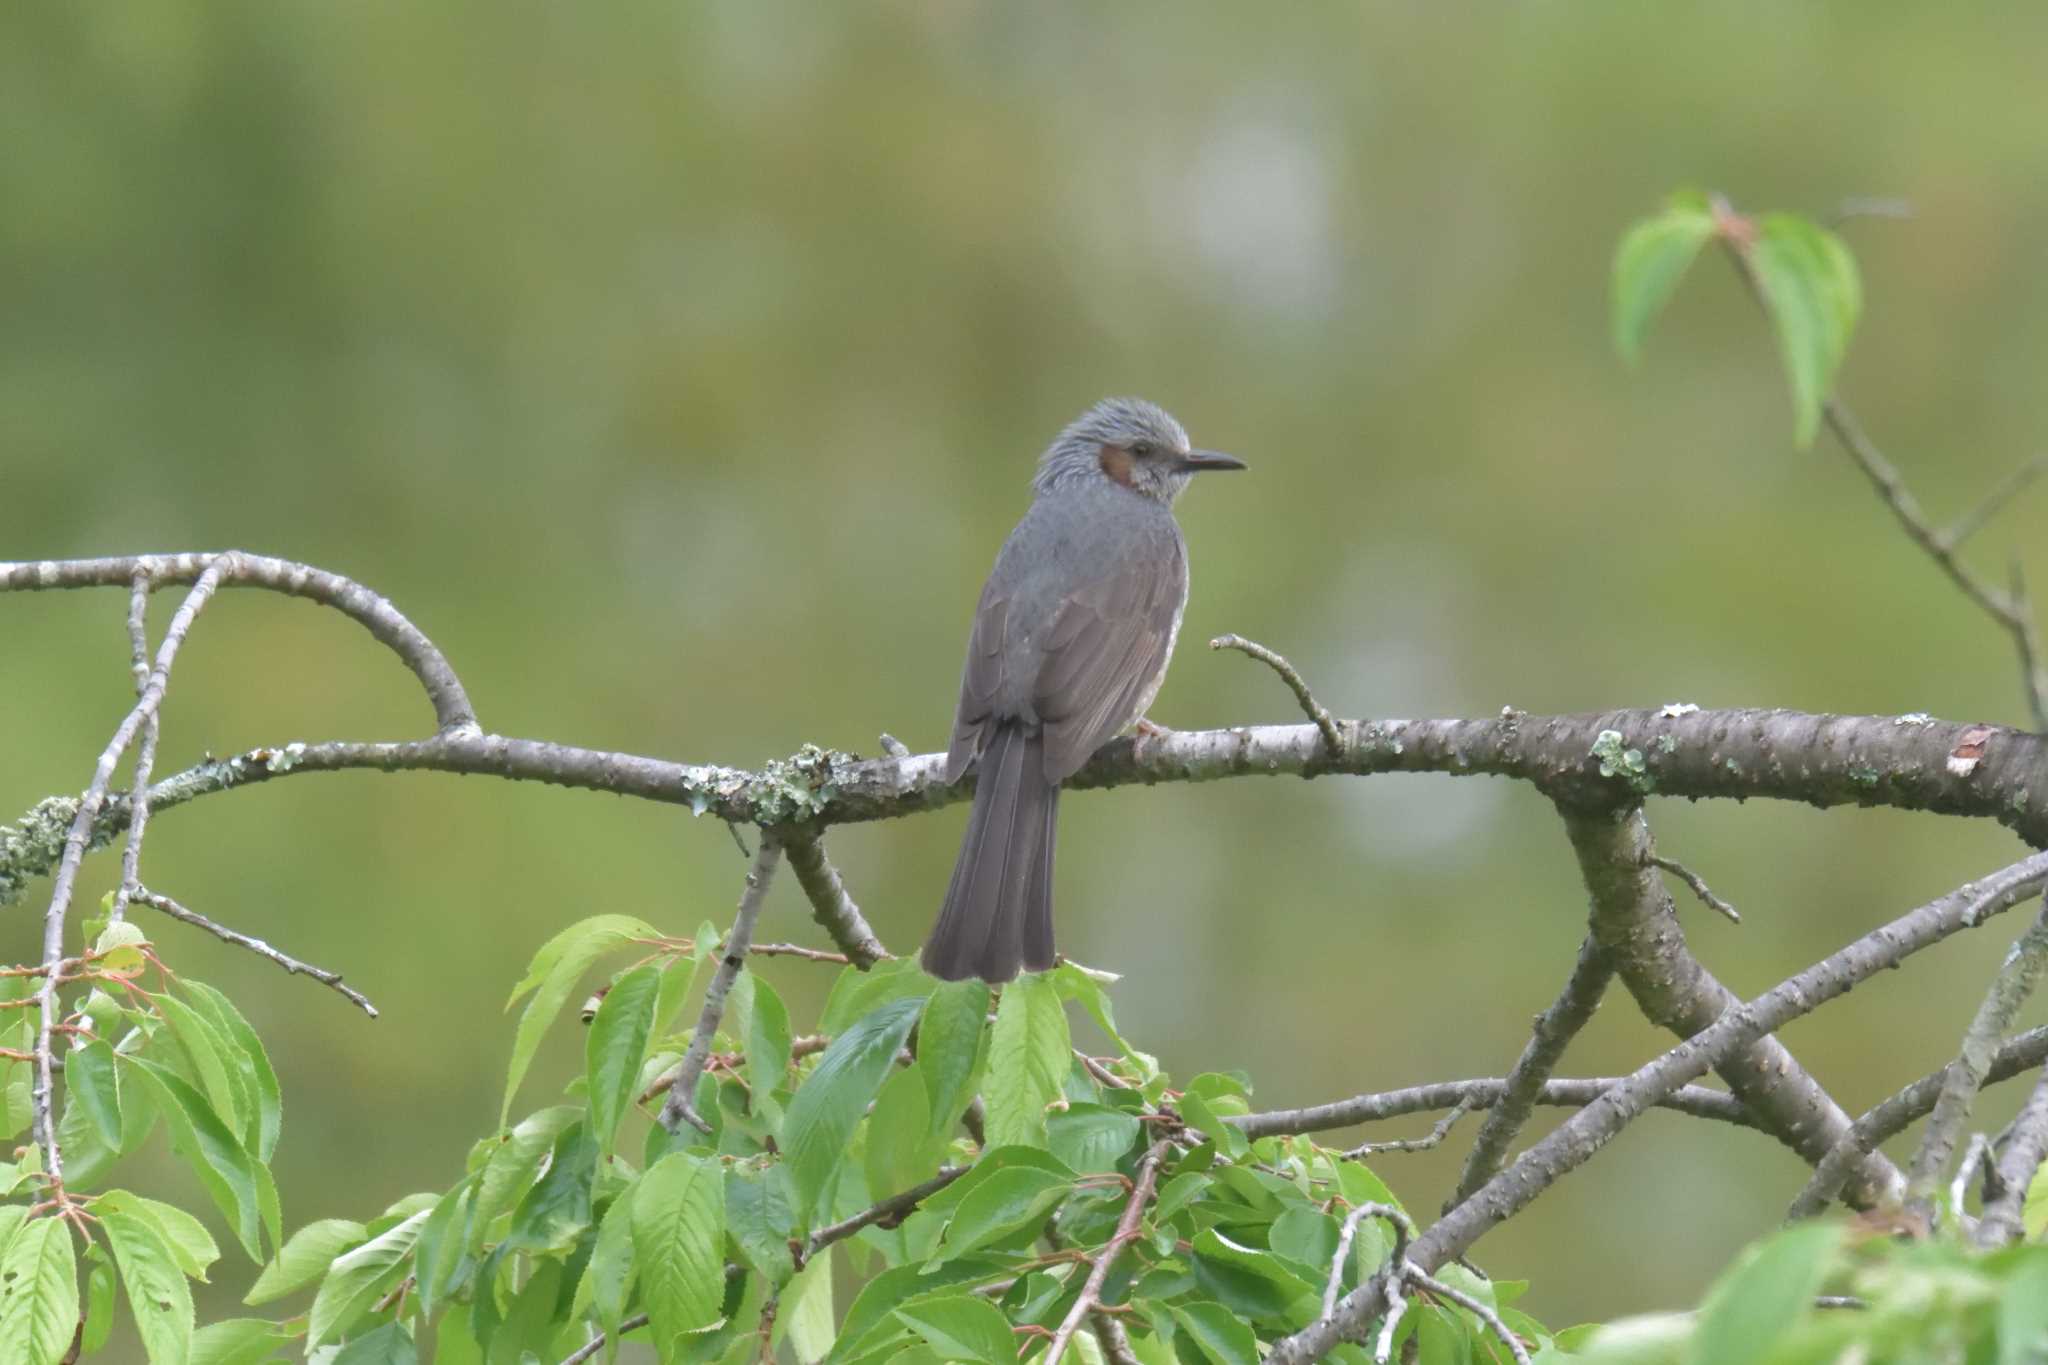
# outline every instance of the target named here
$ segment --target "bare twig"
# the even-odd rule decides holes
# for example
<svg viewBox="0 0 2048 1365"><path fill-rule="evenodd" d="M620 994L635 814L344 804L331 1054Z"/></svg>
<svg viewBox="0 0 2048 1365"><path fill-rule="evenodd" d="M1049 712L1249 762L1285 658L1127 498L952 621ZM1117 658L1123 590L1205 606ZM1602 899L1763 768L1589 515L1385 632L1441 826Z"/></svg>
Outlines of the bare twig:
<svg viewBox="0 0 2048 1365"><path fill-rule="evenodd" d="M1317 701L1300 673L1286 658L1265 646L1235 634L1226 634L1210 640L1211 650L1226 649L1239 651L1266 664L1275 671L1296 698L1299 705L1319 731L1328 757L1334 760L1344 757L1347 746L1339 727L1329 711Z"/></svg>
<svg viewBox="0 0 2048 1365"><path fill-rule="evenodd" d="M600 1332L582 1346L563 1359L560 1365L583 1365L606 1346L607 1334ZM649 1325L651 1319L648 1313L643 1312L621 1320L617 1334L622 1338L628 1333Z"/></svg>
<svg viewBox="0 0 2048 1365"><path fill-rule="evenodd" d="M1435 1083L1364 1095L1299 1109L1266 1111L1227 1118L1250 1138L1324 1131L1413 1114L1445 1110L1464 1102L1474 1109L1498 1105L1510 1082L1502 1078L1477 1078ZM1660 1106L1686 1115L1767 1131L1739 1100L1724 1092L1700 1086L1684 1086L1659 1100ZM1552 1107L1582 1108L1627 1078L1613 1076L1546 1080L1532 1103Z"/></svg>
<svg viewBox="0 0 2048 1365"><path fill-rule="evenodd" d="M1424 1289L1437 1297L1449 1300L1477 1316L1509 1350L1519 1365L1529 1365L1530 1358L1520 1340L1493 1309L1482 1301L1425 1273L1411 1263L1404 1269L1404 1278L1411 1284Z"/></svg>
<svg viewBox="0 0 2048 1365"><path fill-rule="evenodd" d="M1333 1316L1342 1286L1344 1270L1349 1263L1358 1225L1365 1217L1376 1217L1389 1222L1394 1228L1396 1243L1389 1260L1397 1264L1405 1260L1407 1249L1417 1233L1412 1220L1398 1207L1368 1201L1353 1207L1342 1224L1338 1243L1332 1258L1322 1301L1323 1317Z"/></svg>
<svg viewBox="0 0 2048 1365"><path fill-rule="evenodd" d="M710 1127L694 1108L694 1092L709 1054L710 1046L723 1015L727 994L745 962L759 913L782 852L781 842L772 832L764 831L749 871L731 931L724 942L719 966L707 990L695 1032L675 1073L659 1122L672 1133L686 1122L704 1132Z"/></svg>
<svg viewBox="0 0 2048 1365"><path fill-rule="evenodd" d="M2048 852L2022 860L1901 916L1726 1014L1714 1024L1656 1058L1533 1145L1491 1181L1429 1229L1415 1244L1415 1261L1427 1271L1462 1254L1487 1231L1518 1212L1564 1175L1584 1163L1657 1099L1707 1071L1732 1052L1802 1016L1911 955L2007 909L2048 881ZM1305 1365L1379 1314L1387 1301L1388 1278L1381 1274L1343 1298L1336 1313L1274 1344L1267 1365Z"/></svg>
<svg viewBox="0 0 2048 1365"><path fill-rule="evenodd" d="M1112 1236L1096 1256L1078 1298L1054 1334L1041 1365L1057 1365L1074 1333L1089 1313L1099 1305L1102 1286L1112 1265L1124 1246L1138 1237L1143 1214L1151 1199L1156 1186L1158 1167L1171 1146L1170 1141L1163 1139L1154 1143L1140 1162L1130 1196Z"/></svg>
<svg viewBox="0 0 2048 1365"><path fill-rule="evenodd" d="M1447 1201L1446 1208L1461 1201L1494 1176L1509 1146L1526 1123L1540 1093L1572 1039L1593 1015L1614 973L1614 957L1590 935L1582 943L1574 968L1557 998L1533 1021L1532 1035L1505 1082L1500 1099L1494 1102L1466 1159L1455 1191Z"/></svg>
<svg viewBox="0 0 2048 1365"><path fill-rule="evenodd" d="M45 917L42 963L45 970L39 995L40 1025L36 1044L37 1064L32 1098L33 1132L45 1155L45 1168L54 1186L62 1187L61 1157L52 1116L54 1058L52 1041L58 1021L58 964L62 961L64 932L75 882L100 805L105 801L115 766L142 726L159 710L167 687L169 672L191 626L233 562L232 554L215 559L200 575L171 620L146 687L100 755L93 776L69 825Z"/></svg>
<svg viewBox="0 0 2048 1365"><path fill-rule="evenodd" d="M2018 466L1988 492L1978 504L1966 512L1941 533L1941 540L1953 550L1959 550L1962 544L2029 486L2048 468L2048 451L2036 454Z"/></svg>
<svg viewBox="0 0 2048 1365"><path fill-rule="evenodd" d="M1959 1225L1967 1228L1971 1223L1966 1210L1966 1201L1969 1187L1990 1152L1990 1139L1981 1131L1972 1136L1950 1186L1950 1208Z"/></svg>
<svg viewBox="0 0 2048 1365"><path fill-rule="evenodd" d="M2013 946L1984 996L1964 1036L1956 1058L1947 1067L1940 1095L1910 1166L1907 1193L1908 1209L1925 1218L1932 1213L1933 1194L1971 1112L1981 1083L2012 1022L2034 990L2048 961L2048 902Z"/></svg>
<svg viewBox="0 0 2048 1365"><path fill-rule="evenodd" d="M1701 902L1736 924L1741 922L1741 916L1734 906L1714 893L1702 877L1675 859L1653 854L1649 859L1652 864L1680 878L1691 889Z"/></svg>
<svg viewBox="0 0 2048 1365"><path fill-rule="evenodd" d="M853 964L866 969L891 956L878 939L847 892L842 878L826 856L822 834L793 834L786 839L788 861L812 907L814 918Z"/></svg>
<svg viewBox="0 0 2048 1365"><path fill-rule="evenodd" d="M964 1166L948 1166L942 1168L930 1179L881 1201L846 1219L814 1231L804 1245L799 1267L824 1248L852 1236L871 1225L891 1226L912 1211L924 1200L950 1184L972 1168Z"/></svg>
<svg viewBox="0 0 2048 1365"><path fill-rule="evenodd" d="M110 909L110 921L120 921L140 879L140 860L148 813L147 795L160 731L160 716L153 711L145 720L139 740L132 784L128 836L124 853L122 879ZM146 567L138 568L132 580L129 611L127 619L135 693L139 699L146 691L151 670L147 626L147 608L153 582Z"/></svg>
<svg viewBox="0 0 2048 1365"><path fill-rule="evenodd" d="M1378 1141L1361 1143L1341 1154L1348 1159L1361 1159L1378 1153L1391 1152L1411 1153L1430 1150L1440 1145L1458 1121L1475 1106L1469 1095L1463 1098L1433 1125L1429 1133L1420 1138ZM1498 1106L1492 1112L1499 1113Z"/></svg>
<svg viewBox="0 0 2048 1365"><path fill-rule="evenodd" d="M378 1011L365 995L344 983L343 974L311 965L282 952L264 941L224 926L166 896L137 885L131 899L155 909L171 918L203 930L224 941L247 949L271 961L289 973L306 975L336 991L372 1018L378 1017Z"/></svg>
<svg viewBox="0 0 2048 1365"><path fill-rule="evenodd" d="M1995 1167L1996 1194L1985 1204L1974 1235L1979 1245L1986 1248L2004 1247L2018 1240L2023 1232L2023 1208L2026 1195L2048 1149L2048 1071L2044 1071L2013 1123L2011 1133Z"/></svg>
<svg viewBox="0 0 2048 1365"><path fill-rule="evenodd" d="M1826 219L1831 226L1859 218L1907 219L1913 215L1910 202L1902 198L1878 196L1855 196L1842 199Z"/></svg>

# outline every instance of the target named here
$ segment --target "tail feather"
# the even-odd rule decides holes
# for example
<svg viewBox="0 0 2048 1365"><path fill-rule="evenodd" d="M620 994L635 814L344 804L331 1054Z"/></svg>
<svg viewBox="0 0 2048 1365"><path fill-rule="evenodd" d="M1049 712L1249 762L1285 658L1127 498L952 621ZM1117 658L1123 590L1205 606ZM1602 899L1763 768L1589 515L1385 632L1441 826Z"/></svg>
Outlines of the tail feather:
<svg viewBox="0 0 2048 1365"><path fill-rule="evenodd" d="M977 977L992 982L1009 981L1022 969L1049 970L1054 960L1050 898L1059 787L1044 778L1042 738L1010 725L998 729L980 754L978 782L966 834L938 920L923 950L922 962L928 972L948 981Z"/></svg>

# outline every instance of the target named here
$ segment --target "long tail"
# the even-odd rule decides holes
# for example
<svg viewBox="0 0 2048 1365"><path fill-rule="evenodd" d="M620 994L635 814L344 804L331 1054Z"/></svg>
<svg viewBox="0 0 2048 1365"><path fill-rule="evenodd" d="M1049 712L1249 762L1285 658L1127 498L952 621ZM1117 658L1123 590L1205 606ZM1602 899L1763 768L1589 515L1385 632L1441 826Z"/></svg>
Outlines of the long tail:
<svg viewBox="0 0 2048 1365"><path fill-rule="evenodd" d="M978 759L979 776L967 831L939 917L922 953L923 966L933 975L950 981L977 977L993 983L1013 979L1022 968L1040 972L1054 964L1051 894L1059 787L1044 777L1042 739L1015 726L1002 726L991 738Z"/></svg>

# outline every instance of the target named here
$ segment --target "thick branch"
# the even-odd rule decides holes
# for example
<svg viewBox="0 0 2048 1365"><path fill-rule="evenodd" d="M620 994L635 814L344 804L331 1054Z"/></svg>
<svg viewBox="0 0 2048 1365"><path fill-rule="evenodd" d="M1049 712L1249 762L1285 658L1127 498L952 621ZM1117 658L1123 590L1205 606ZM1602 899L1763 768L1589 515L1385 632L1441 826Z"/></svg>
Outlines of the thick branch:
<svg viewBox="0 0 2048 1365"><path fill-rule="evenodd" d="M1590 930L1613 956L1617 971L1647 1018L1683 1038L1711 1027L1740 1002L1690 951L1669 894L1657 870L1654 848L1642 810L1588 812L1559 806L1591 898ZM1851 1119L1775 1038L1765 1037L1720 1058L1715 1069L1765 1125L1816 1166L1850 1129ZM1861 1162L1852 1200L1861 1208L1890 1196L1902 1179L1887 1158L1872 1152Z"/></svg>
<svg viewBox="0 0 2048 1365"><path fill-rule="evenodd" d="M1428 1230L1415 1246L1414 1260L1428 1271L1464 1253L1487 1231L1524 1208L1560 1177L1582 1164L1652 1104L1713 1067L1725 1057L1959 930L1976 926L2037 891L2048 878L2048 854L2035 854L1899 917L1756 998L1731 1010L1712 1026L1651 1061L1530 1148L1478 1192ZM1267 1357L1269 1365L1306 1365L1386 1309L1388 1280L1382 1273L1341 1300L1336 1313L1276 1343Z"/></svg>
<svg viewBox="0 0 2048 1365"><path fill-rule="evenodd" d="M1985 1206L1974 1236L1979 1246L1995 1249L2018 1241L2023 1233L2023 1207L2029 1188L2048 1148L2048 1071L2043 1072L2012 1126L2010 1136L1995 1168L1997 1193Z"/></svg>
<svg viewBox="0 0 2048 1365"><path fill-rule="evenodd" d="M1686 798L1781 798L1824 807L1853 804L1995 818L2038 846L2048 844L2048 736L1913 717L1843 717L1770 710L1691 711L1666 708L1536 718L1510 710L1489 719L1339 721L1347 742L1341 759L1329 759L1321 733L1310 724L1180 732L1106 744L1067 785L1079 789L1251 776L1421 772L1515 777L1582 807L1621 807L1647 792ZM945 784L943 754L866 760L809 746L758 771L692 764L481 733L446 733L421 741L293 744L205 762L154 785L149 804L159 811L217 792L298 773L363 770L447 772L551 783L669 802L732 822L808 829L916 814L967 799L973 783ZM19 897L23 881L53 867L75 800L52 797L0 834L0 905ZM96 847L126 827L129 802L111 799L92 827ZM1595 746L1624 760L1620 768L1594 756Z"/></svg>
<svg viewBox="0 0 2048 1365"><path fill-rule="evenodd" d="M785 841L788 863L813 907L813 917L852 963L864 970L891 957L850 897L838 872L826 856L822 835L794 834Z"/></svg>

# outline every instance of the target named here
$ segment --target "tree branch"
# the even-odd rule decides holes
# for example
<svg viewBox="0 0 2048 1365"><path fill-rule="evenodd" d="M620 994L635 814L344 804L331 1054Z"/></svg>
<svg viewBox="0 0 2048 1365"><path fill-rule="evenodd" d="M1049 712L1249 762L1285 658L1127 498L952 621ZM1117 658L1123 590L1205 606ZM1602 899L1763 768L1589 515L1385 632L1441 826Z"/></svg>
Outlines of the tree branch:
<svg viewBox="0 0 2048 1365"><path fill-rule="evenodd" d="M839 1222L814 1231L804 1245L799 1267L822 1249L854 1235L865 1228L878 1223L889 1225L891 1219L899 1220L917 1207L916 1206L966 1173L971 1166L947 1166L941 1168L932 1178L875 1204L863 1211Z"/></svg>
<svg viewBox="0 0 2048 1365"><path fill-rule="evenodd" d="M1488 1108L1498 1104L1510 1081L1503 1078L1477 1078L1427 1084L1390 1091L1369 1093L1320 1105L1226 1117L1250 1139L1278 1135L1320 1132L1414 1114L1452 1109L1463 1103L1468 1108ZM1716 1089L1686 1085L1659 1100L1659 1106L1690 1116L1751 1128L1774 1137L1737 1098ZM1619 1076L1546 1080L1532 1103L1550 1107L1581 1108L1627 1078Z"/></svg>
<svg viewBox="0 0 2048 1365"><path fill-rule="evenodd" d="M777 835L765 831L745 879L745 886L730 933L723 944L719 966L707 989L700 1016L691 1040L675 1072L660 1118L663 1127L673 1133L685 1122L708 1133L709 1125L694 1108L695 1089L709 1055L710 1045L720 1023L728 993L747 957L759 912L783 850Z"/></svg>
<svg viewBox="0 0 2048 1365"><path fill-rule="evenodd" d="M891 956L876 936L849 895L838 872L826 856L822 835L794 834L785 841L788 863L813 907L813 917L852 963L864 970Z"/></svg>
<svg viewBox="0 0 2048 1365"><path fill-rule="evenodd" d="M143 794L132 802L127 841L124 849L122 879L108 915L111 922L120 920L140 881L140 859L148 815L147 794L160 732L160 716L153 711L144 722L138 744L131 791ZM139 568L133 579L127 623L130 640L131 670L138 699L146 692L151 670L146 618L152 582L147 571Z"/></svg>
<svg viewBox="0 0 2048 1365"><path fill-rule="evenodd" d="M150 906L169 917L205 931L222 940L247 949L271 961L291 974L304 974L336 991L374 1019L378 1017L378 1011L365 995L344 983L342 974L317 967L285 954L264 941L224 926L166 896L137 885L131 897L132 901Z"/></svg>
<svg viewBox="0 0 2048 1365"><path fill-rule="evenodd" d="M1210 640L1211 650L1231 649L1243 653L1270 666L1294 695L1300 707L1321 734L1327 755L1334 759L1342 756L1347 745L1330 712L1317 701L1299 671L1283 656L1265 646L1235 634L1226 634Z"/></svg>
<svg viewBox="0 0 2048 1365"><path fill-rule="evenodd" d="M2027 1193L2048 1148L2048 1071L2043 1072L2013 1124L2006 1146L1995 1167L1996 1195L1986 1203L1974 1235L1978 1245L1987 1249L2007 1246L2019 1240L2023 1233L2023 1207Z"/></svg>
<svg viewBox="0 0 2048 1365"><path fill-rule="evenodd" d="M1137 1238L1144 1211L1156 1187L1158 1167L1171 1146L1170 1139L1156 1141L1140 1161L1132 1191L1112 1236L1095 1258L1080 1294L1055 1333L1040 1365L1057 1365L1072 1337L1090 1311L1099 1304L1102 1286L1112 1265L1125 1245Z"/></svg>

